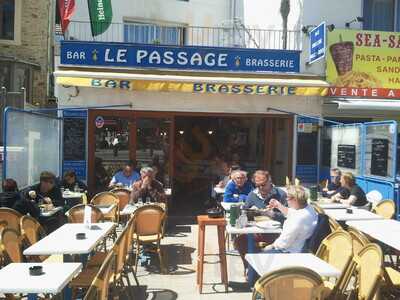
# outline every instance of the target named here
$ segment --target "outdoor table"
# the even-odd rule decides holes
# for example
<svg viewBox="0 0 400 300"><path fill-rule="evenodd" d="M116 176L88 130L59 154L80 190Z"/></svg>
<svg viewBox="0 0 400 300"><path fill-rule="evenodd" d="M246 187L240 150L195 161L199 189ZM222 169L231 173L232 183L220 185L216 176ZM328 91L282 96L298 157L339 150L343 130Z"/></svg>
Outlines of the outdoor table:
<svg viewBox="0 0 400 300"><path fill-rule="evenodd" d="M349 221L345 223L349 226L351 226L373 238L374 239L379 241L397 250L400 250L400 238L399 240L400 232L400 222L395 220L384 219L380 220L356 221Z"/></svg>
<svg viewBox="0 0 400 300"><path fill-rule="evenodd" d="M67 286L70 281L82 270L82 263L11 263L0 270L0 293L19 294L17 293L28 294L28 300L33 300L38 298L38 294L44 293L57 294L64 290L64 299L72 299L71 294ZM43 274L38 276L31 276L29 273L29 266L43 266Z"/></svg>
<svg viewBox="0 0 400 300"><path fill-rule="evenodd" d="M50 217L54 215L58 212L63 210L63 207L54 207L53 209L46 211L41 211L40 216L45 217Z"/></svg>
<svg viewBox="0 0 400 300"><path fill-rule="evenodd" d="M105 215L111 212L116 206L116 204L113 204L109 205L95 205L95 207L96 207Z"/></svg>
<svg viewBox="0 0 400 300"><path fill-rule="evenodd" d="M22 254L31 256L36 255L64 255L64 263L71 260L71 255L80 255L81 262L85 264L87 260L87 257L101 240L109 234L115 226L115 224L110 222L106 222L104 223L91 223L91 229L87 228L87 225L82 223L71 223L65 224L50 234L28 248ZM86 233L86 239L80 240L76 239L76 233Z"/></svg>
<svg viewBox="0 0 400 300"><path fill-rule="evenodd" d="M124 208L120 213L120 215L130 215L134 213L138 208L147 205L157 205L161 207L161 208L165 210L166 208L165 203L153 202L151 202L147 204L145 202L142 206L136 205L138 204L133 205L131 204L127 204Z"/></svg>
<svg viewBox="0 0 400 300"><path fill-rule="evenodd" d="M63 197L65 205L66 205L70 208L74 206L82 203L82 198L84 195L84 193L71 191L68 190L63 192Z"/></svg>
<svg viewBox="0 0 400 300"><path fill-rule="evenodd" d="M242 228L237 228L230 225L228 219L226 227L226 232L229 234L247 234L247 253L255 253L255 247L254 234L280 234L282 230L280 223L274 220L258 222L264 226L257 225L257 222L250 222L249 226ZM249 266L248 271L248 280L250 285L253 285L255 281L255 272L251 266Z"/></svg>
<svg viewBox="0 0 400 300"><path fill-rule="evenodd" d="M325 214L338 221L347 221L366 220L373 220L382 219L384 218L380 216L364 209L352 208L353 213L347 213L347 209L325 209Z"/></svg>
<svg viewBox="0 0 400 300"><path fill-rule="evenodd" d="M331 202L326 199L327 198L323 198L321 199L320 199L316 202L315 203L320 207L323 209L345 209L350 207L351 206L347 204L343 204L339 202Z"/></svg>
<svg viewBox="0 0 400 300"><path fill-rule="evenodd" d="M221 202L221 206L223 207L225 211L230 211L231 206L234 205L240 205L238 206L244 205L244 202Z"/></svg>
<svg viewBox="0 0 400 300"><path fill-rule="evenodd" d="M280 253L276 254L262 253L258 253L256 254L246 254L245 258L248 262L259 275L262 276L267 273L288 267L304 267L310 269L314 271L320 275L326 277L333 277L337 278L341 275L340 271L323 260L312 254L308 253Z"/></svg>

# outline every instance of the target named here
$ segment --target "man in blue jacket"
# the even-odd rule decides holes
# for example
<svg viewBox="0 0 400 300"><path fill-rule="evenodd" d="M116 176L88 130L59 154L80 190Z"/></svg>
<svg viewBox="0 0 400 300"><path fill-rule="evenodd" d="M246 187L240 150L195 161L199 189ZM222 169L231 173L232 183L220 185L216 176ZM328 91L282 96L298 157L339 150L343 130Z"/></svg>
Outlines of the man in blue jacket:
<svg viewBox="0 0 400 300"><path fill-rule="evenodd" d="M248 194L253 190L253 186L251 182L247 178L247 172L240 170L236 170L231 173L231 180L226 186L224 195L223 200L225 202L244 202L247 198Z"/></svg>

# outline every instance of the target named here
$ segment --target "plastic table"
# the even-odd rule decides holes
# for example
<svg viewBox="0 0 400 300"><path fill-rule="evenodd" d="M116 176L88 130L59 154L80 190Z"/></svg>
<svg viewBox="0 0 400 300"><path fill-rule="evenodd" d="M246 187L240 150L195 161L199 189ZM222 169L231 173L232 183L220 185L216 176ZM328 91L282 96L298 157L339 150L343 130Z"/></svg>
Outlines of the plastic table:
<svg viewBox="0 0 400 300"><path fill-rule="evenodd" d="M0 293L5 293L16 294L20 293L24 294L28 294L28 299L33 300L38 298L38 294L44 293L57 294L64 290L64 299L71 299L71 293L66 292L68 283L82 270L82 263L11 263L0 270ZM29 266L43 266L43 274L38 276L31 276L29 273Z"/></svg>

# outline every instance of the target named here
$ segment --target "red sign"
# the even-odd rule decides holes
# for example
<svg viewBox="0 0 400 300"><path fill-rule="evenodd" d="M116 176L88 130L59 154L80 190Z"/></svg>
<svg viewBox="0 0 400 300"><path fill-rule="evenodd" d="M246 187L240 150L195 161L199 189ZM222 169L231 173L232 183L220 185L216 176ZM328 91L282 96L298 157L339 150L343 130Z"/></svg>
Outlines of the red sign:
<svg viewBox="0 0 400 300"><path fill-rule="evenodd" d="M60 17L62 31L64 34L70 22L70 20L75 10L75 0L58 0Z"/></svg>
<svg viewBox="0 0 400 300"><path fill-rule="evenodd" d="M361 88L341 87L331 87L328 92L328 96L343 97L355 97L384 98L400 98L400 89L377 88Z"/></svg>

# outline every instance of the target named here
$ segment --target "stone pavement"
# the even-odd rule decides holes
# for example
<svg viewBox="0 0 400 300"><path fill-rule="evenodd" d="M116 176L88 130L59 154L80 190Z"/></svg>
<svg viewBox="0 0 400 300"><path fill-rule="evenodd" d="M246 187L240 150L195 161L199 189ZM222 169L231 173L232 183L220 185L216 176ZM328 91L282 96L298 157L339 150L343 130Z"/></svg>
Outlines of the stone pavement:
<svg viewBox="0 0 400 300"><path fill-rule="evenodd" d="M172 217L170 220L168 233L162 243L164 252L165 262L169 270L168 274L160 274L158 266L158 261L157 257L151 258L151 264L145 267L141 266L138 270L138 278L141 286L140 289L134 288L136 296L135 299L142 300L146 299L159 300L190 299L225 299L229 300L242 299L251 299L251 293L248 286L245 281L242 262L239 256L233 255L227 255L228 265L229 293L225 293L224 288L220 280L219 264L206 264L204 271L204 279L203 294L199 295L196 284L197 234L197 225L190 219L179 220ZM206 233L206 253L217 253L217 234L216 227L208 227ZM213 262L218 260L218 256L207 256L205 260Z"/></svg>

